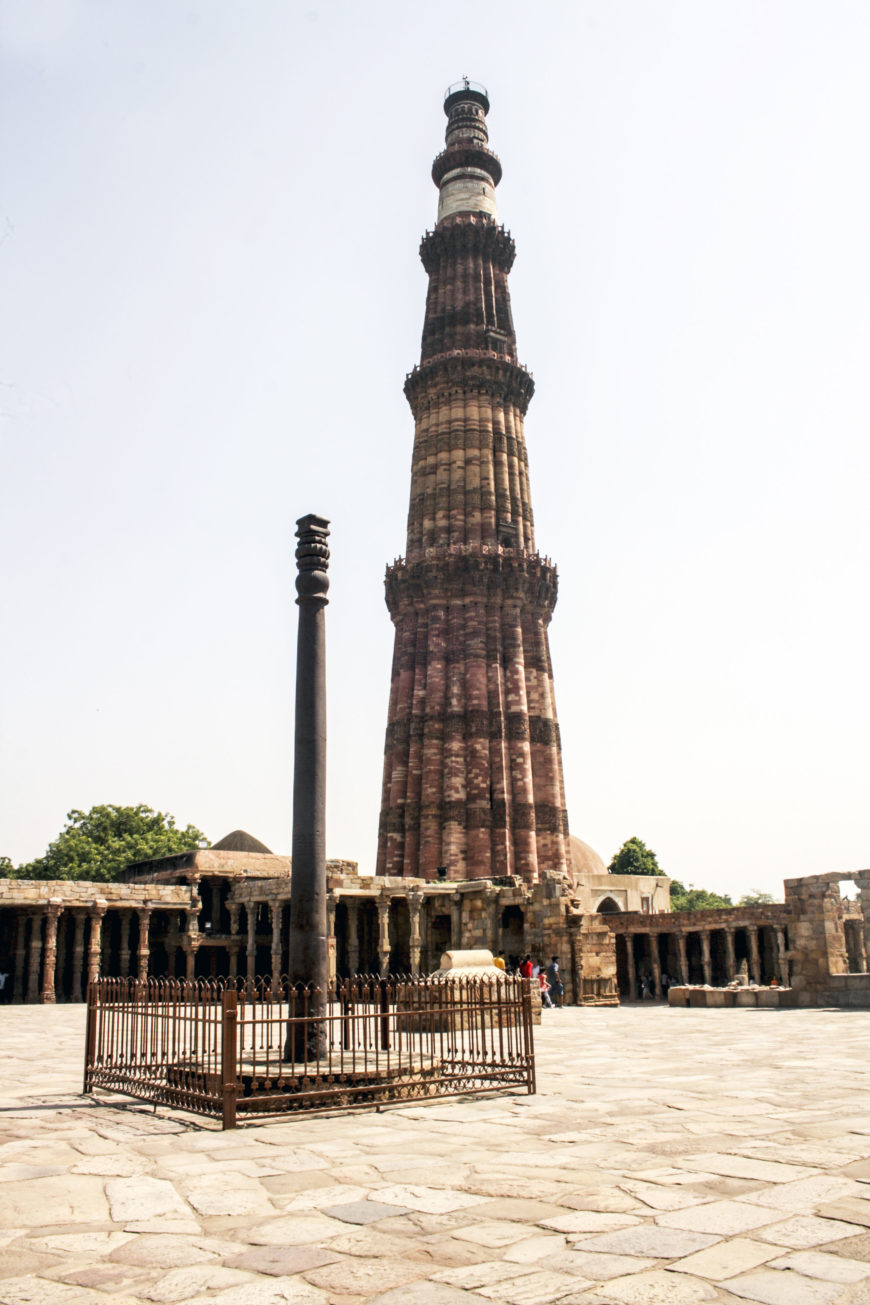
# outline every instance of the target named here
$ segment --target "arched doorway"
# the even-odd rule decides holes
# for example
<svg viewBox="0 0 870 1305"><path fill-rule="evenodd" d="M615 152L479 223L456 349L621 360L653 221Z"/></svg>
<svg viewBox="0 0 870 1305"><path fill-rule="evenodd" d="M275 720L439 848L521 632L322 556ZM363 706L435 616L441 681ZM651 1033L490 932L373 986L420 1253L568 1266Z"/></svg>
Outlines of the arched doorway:
<svg viewBox="0 0 870 1305"><path fill-rule="evenodd" d="M621 913L621 908L617 902L610 896L606 896L599 903L595 909L598 914L610 914Z"/></svg>
<svg viewBox="0 0 870 1305"><path fill-rule="evenodd" d="M522 958L525 948L524 913L521 907L513 904L506 907L502 913L501 922L501 933L503 947L509 967L517 967Z"/></svg>

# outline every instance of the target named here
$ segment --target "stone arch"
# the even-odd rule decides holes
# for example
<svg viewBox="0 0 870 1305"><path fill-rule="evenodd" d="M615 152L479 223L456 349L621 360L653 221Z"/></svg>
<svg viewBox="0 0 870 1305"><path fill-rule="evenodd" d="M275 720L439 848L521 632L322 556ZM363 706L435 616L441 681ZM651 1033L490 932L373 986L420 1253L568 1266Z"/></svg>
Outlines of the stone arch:
<svg viewBox="0 0 870 1305"><path fill-rule="evenodd" d="M595 913L606 914L622 913L622 909L612 896L608 895L601 899L595 908Z"/></svg>

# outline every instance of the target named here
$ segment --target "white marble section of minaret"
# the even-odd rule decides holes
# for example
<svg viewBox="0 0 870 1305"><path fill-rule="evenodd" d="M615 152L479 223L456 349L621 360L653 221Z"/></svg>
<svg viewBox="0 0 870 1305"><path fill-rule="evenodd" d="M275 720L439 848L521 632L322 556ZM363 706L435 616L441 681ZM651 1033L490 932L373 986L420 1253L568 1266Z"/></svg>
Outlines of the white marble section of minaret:
<svg viewBox="0 0 870 1305"><path fill-rule="evenodd" d="M497 219L497 209L495 192L490 176L482 170L471 167L463 167L447 173L441 184L438 209L438 222L450 215L460 212L484 212Z"/></svg>

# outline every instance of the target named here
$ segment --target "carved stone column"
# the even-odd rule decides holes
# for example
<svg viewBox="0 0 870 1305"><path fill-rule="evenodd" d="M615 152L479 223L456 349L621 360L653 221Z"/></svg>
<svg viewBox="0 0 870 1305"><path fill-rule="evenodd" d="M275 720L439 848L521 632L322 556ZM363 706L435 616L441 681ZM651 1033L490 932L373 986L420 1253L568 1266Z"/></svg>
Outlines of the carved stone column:
<svg viewBox="0 0 870 1305"><path fill-rule="evenodd" d="M28 916L26 912L18 911L16 919L15 950L14 955L14 989L13 994L15 1002L22 1002L24 998L24 983L26 952L26 933Z"/></svg>
<svg viewBox="0 0 870 1305"><path fill-rule="evenodd" d="M44 952L43 979L41 997L42 1004L54 1004L56 1000L55 988L56 982L57 936L58 921L63 908L60 902L50 901L46 913L46 922Z"/></svg>
<svg viewBox="0 0 870 1305"><path fill-rule="evenodd" d="M862 911L863 923L863 937L864 951L867 964L870 965L870 880L856 876L854 881L858 890L858 902Z"/></svg>
<svg viewBox="0 0 870 1305"><path fill-rule="evenodd" d="M725 930L726 954L726 983L730 982L735 976L736 972L735 933L735 926L731 925L726 925Z"/></svg>
<svg viewBox="0 0 870 1305"><path fill-rule="evenodd" d="M86 916L84 911L75 911L74 916L74 938L73 945L71 1001L80 1003L83 999L84 941L84 931Z"/></svg>
<svg viewBox="0 0 870 1305"><path fill-rule="evenodd" d="M230 921L230 933L231 937L237 936L239 932L239 924L240 904L236 902L228 902L228 910Z"/></svg>
<svg viewBox="0 0 870 1305"><path fill-rule="evenodd" d="M326 935L327 957L327 978L329 983L334 983L337 976L337 944L335 926L337 901L338 897L336 893L329 891L326 896Z"/></svg>
<svg viewBox="0 0 870 1305"><path fill-rule="evenodd" d="M246 976L249 990L253 990L256 976L256 936L257 918L259 910L259 903L251 900L247 905L247 936L246 955L247 963Z"/></svg>
<svg viewBox="0 0 870 1305"><path fill-rule="evenodd" d="M702 929L700 933L702 952L702 962L704 981L707 986L712 986L712 969L710 939L710 931L707 929Z"/></svg>
<svg viewBox="0 0 870 1305"><path fill-rule="evenodd" d="M271 976L273 988L277 987L280 980L282 951L283 902L279 900L270 903L270 910L272 926L271 955Z"/></svg>
<svg viewBox="0 0 870 1305"><path fill-rule="evenodd" d="M410 939L409 943L411 970L413 976L419 976L420 970L421 938L421 911L423 903L423 894L419 890L409 893L408 900L410 927Z"/></svg>
<svg viewBox="0 0 870 1305"><path fill-rule="evenodd" d="M57 958L55 968L55 992L56 1002L66 1002L66 995L64 991L64 982L67 954L68 914L59 921L57 939Z"/></svg>
<svg viewBox="0 0 870 1305"><path fill-rule="evenodd" d="M141 981L147 980L150 955L150 943L149 934L152 909L148 907L144 907L137 910L139 922L139 933L137 957L137 978Z"/></svg>
<svg viewBox="0 0 870 1305"><path fill-rule="evenodd" d="M450 901L451 905L451 949L456 950L461 950L462 946L462 895L457 892L452 894Z"/></svg>
<svg viewBox="0 0 870 1305"><path fill-rule="evenodd" d="M689 975L687 955L687 939L685 931L680 931L676 933L678 949L678 958L679 980L682 985L688 984L689 980Z"/></svg>
<svg viewBox="0 0 870 1305"><path fill-rule="evenodd" d="M382 977L388 976L389 971L390 953L391 949L390 945L389 922L391 899L386 896L382 896L377 899L378 923L379 940L378 938L379 968Z"/></svg>
<svg viewBox="0 0 870 1305"><path fill-rule="evenodd" d="M186 963L186 979L190 981L195 978L195 974L196 956L202 941L201 937L198 933L194 935L188 934L183 944Z"/></svg>
<svg viewBox="0 0 870 1305"><path fill-rule="evenodd" d="M781 984L786 987L790 986L790 982L789 967L786 952L785 933L783 927L776 927L776 937L777 955L780 974L779 976Z"/></svg>
<svg viewBox="0 0 870 1305"><path fill-rule="evenodd" d="M659 947L659 934L651 931L649 937L650 956L652 972L652 983L653 997L661 997L661 969Z"/></svg>
<svg viewBox="0 0 870 1305"><path fill-rule="evenodd" d="M761 984L761 973L758 928L756 924L749 924L747 930L749 952L750 982Z"/></svg>
<svg viewBox="0 0 870 1305"><path fill-rule="evenodd" d="M120 911L120 932L119 961L120 977L125 978L129 977L130 971L130 929L132 917L132 912L128 910Z"/></svg>
<svg viewBox="0 0 870 1305"><path fill-rule="evenodd" d="M30 950L29 955L27 992L26 1001L30 1004L37 1003L39 996L39 984L42 955L42 913L34 910L31 914Z"/></svg>
<svg viewBox="0 0 870 1305"><path fill-rule="evenodd" d="M89 910L90 924L90 931L88 943L88 983L92 982L99 978L102 936L102 926L107 907L106 901L97 900Z"/></svg>
<svg viewBox="0 0 870 1305"><path fill-rule="evenodd" d="M349 974L352 979L359 971L359 902L357 898L345 898L347 913L347 955Z"/></svg>
<svg viewBox="0 0 870 1305"><path fill-rule="evenodd" d="M497 957L502 949L500 891L496 886L490 890L490 900L489 904L491 913L490 933L493 955Z"/></svg>
<svg viewBox="0 0 870 1305"><path fill-rule="evenodd" d="M637 982L635 962L634 959L633 932L629 930L625 934L628 992L627 1000L634 1001L637 996Z"/></svg>

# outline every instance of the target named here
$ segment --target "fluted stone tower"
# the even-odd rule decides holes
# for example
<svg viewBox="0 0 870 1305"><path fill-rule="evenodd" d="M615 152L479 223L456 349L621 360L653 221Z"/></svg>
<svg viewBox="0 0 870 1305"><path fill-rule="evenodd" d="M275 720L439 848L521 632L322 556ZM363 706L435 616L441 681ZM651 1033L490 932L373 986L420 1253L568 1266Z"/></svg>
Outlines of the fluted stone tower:
<svg viewBox="0 0 870 1305"><path fill-rule="evenodd" d="M568 878L567 815L547 630L557 596L556 568L536 551L523 420L534 387L530 373L518 363L507 280L516 252L511 235L498 224L495 194L503 169L488 145L486 90L465 81L446 93L446 148L433 162L432 177L440 192L437 225L423 239L420 252L429 280L420 362L406 379L405 392L416 420L406 554L386 570L386 601L396 629L379 834L377 874L455 880L519 875L526 883Z"/></svg>

